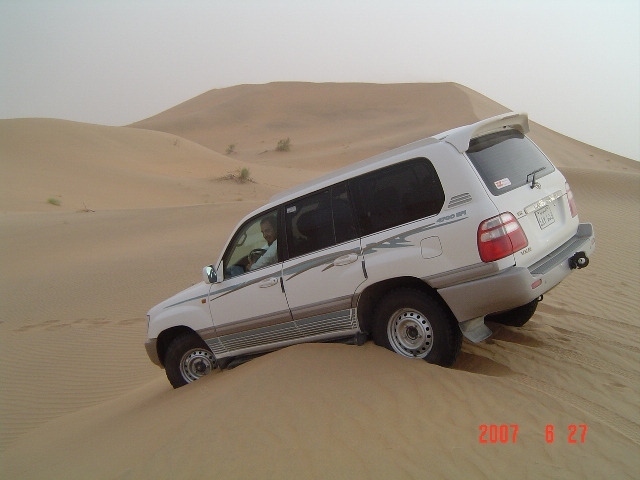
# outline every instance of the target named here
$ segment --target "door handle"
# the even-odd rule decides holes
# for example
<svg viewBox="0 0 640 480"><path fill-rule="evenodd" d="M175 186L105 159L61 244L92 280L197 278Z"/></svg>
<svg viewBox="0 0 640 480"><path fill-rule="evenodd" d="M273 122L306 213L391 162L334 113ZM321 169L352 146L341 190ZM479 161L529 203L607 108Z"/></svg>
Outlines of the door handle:
<svg viewBox="0 0 640 480"><path fill-rule="evenodd" d="M267 288L275 285L278 284L278 278L271 277L262 281L258 284L260 288Z"/></svg>
<svg viewBox="0 0 640 480"><path fill-rule="evenodd" d="M349 253L351 254L344 255L339 257L334 260L333 265L336 266L341 266L349 264L354 262L358 259L358 255L354 253Z"/></svg>

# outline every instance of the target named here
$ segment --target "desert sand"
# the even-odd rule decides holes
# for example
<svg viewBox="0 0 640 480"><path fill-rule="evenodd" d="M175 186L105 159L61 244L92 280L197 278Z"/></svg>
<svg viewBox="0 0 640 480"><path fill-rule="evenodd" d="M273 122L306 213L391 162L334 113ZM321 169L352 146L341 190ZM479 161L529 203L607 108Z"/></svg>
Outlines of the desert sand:
<svg viewBox="0 0 640 480"><path fill-rule="evenodd" d="M282 349L176 390L145 354L146 311L159 301L201 280L201 267L215 261L238 220L278 191L384 150L509 110L476 92L456 84L332 84L276 83L216 89L128 127L109 127L49 119L0 120L0 473L2 479L172 478L359 479L500 478L640 478L640 164L571 139L533 123L531 136L566 175L576 198L581 220L594 223L598 245L589 267L572 275L544 298L532 320L520 329L489 324L494 336L482 344L465 343L455 367L447 369L403 358L375 345L307 344ZM491 443L490 425L508 425L509 441ZM240 184L228 176L244 168L249 168L252 180ZM290 152L275 152L277 141L291 138Z"/></svg>

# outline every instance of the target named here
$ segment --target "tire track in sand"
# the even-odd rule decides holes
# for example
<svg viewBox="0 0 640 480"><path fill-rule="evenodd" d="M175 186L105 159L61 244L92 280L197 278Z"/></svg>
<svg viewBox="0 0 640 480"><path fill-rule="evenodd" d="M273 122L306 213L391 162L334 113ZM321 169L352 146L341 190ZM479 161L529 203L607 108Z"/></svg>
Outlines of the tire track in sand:
<svg viewBox="0 0 640 480"><path fill-rule="evenodd" d="M536 351L542 350L549 351L569 361L582 365L587 365L596 369L632 380L637 380L640 376L633 372L629 372L608 362L550 345L538 343L534 346L524 344L520 341L511 341L504 339L494 339L495 346L501 347L497 351L493 345L467 345L466 349L469 353L487 358L502 365L511 372L507 375L500 375L503 379L513 381L524 386L532 388L561 402L569 404L588 415L592 416L640 446L640 425L604 407L584 398L577 394L512 369L501 361L501 357L513 355L517 356L527 351L535 355ZM586 339L591 336L585 335Z"/></svg>
<svg viewBox="0 0 640 480"><path fill-rule="evenodd" d="M555 386L549 384L541 380L536 379L523 374L515 374L504 378L534 389L556 399L569 404L589 415L594 417L640 446L640 425L624 418L614 412L581 397Z"/></svg>
<svg viewBox="0 0 640 480"><path fill-rule="evenodd" d="M594 315L577 312L571 309L545 303L539 305L538 310L539 313L549 315L553 317L561 317L568 316L574 318L596 323L609 325L611 329L617 331L621 334L626 335L640 336L640 326L621 321Z"/></svg>
<svg viewBox="0 0 640 480"><path fill-rule="evenodd" d="M524 348L531 352L542 350L553 353L559 357L581 365L586 365L604 372L620 376L635 382L640 382L640 373L628 369L593 355L584 355L578 351L547 343L554 339L544 338L537 338L524 331L514 331L510 328L499 326L499 329L495 331L492 341L511 352L510 346L515 349ZM591 343L595 343L596 338L587 334L560 329L566 338L555 339L565 342L574 339L586 340ZM634 347L618 342L605 340L604 343L628 350L634 351ZM550 327L558 331L559 327Z"/></svg>
<svg viewBox="0 0 640 480"><path fill-rule="evenodd" d="M612 363L601 360L595 357L583 355L577 352L561 348L556 346L545 345L537 348L551 352L562 358L576 362L580 364L585 365L616 375L626 378L635 382L640 382L640 374L635 372L630 371Z"/></svg>
<svg viewBox="0 0 640 480"><path fill-rule="evenodd" d="M568 337L588 341L592 343L600 344L604 344L619 348L636 353L640 354L640 348L620 342L614 340L610 340L598 337L595 335L579 332L574 331L559 327L550 325L550 327L562 334Z"/></svg>

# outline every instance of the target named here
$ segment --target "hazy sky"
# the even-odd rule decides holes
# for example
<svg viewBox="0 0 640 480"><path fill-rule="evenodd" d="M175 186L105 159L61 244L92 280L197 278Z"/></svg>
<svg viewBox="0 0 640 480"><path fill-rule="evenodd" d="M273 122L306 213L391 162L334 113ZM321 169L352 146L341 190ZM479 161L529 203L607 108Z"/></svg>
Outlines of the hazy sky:
<svg viewBox="0 0 640 480"><path fill-rule="evenodd" d="M206 1L134 0L0 0L0 118L51 117L109 125L124 125L153 115L211 89L241 84L277 81L357 82L395 83L453 81L467 86L512 109L528 112L532 120L579 140L634 159L640 160L640 0L368 0L210 0Z"/></svg>

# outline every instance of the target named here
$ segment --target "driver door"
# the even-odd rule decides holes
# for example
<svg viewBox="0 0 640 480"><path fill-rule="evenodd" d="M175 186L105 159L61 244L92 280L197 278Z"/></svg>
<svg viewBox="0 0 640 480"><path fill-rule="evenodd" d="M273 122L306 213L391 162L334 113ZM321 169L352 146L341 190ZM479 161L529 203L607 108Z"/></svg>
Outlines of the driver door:
<svg viewBox="0 0 640 480"><path fill-rule="evenodd" d="M207 341L218 358L227 356L245 354L265 349L278 335L278 330L287 329L287 323L292 322L291 314L282 286L282 254L273 255L265 262L269 249L269 225L274 231L276 245L270 250L277 251L278 225L278 210L272 210L253 218L241 226L228 247L218 271L222 273L223 280L212 285L209 294L209 304L217 338ZM264 255L265 259L259 260Z"/></svg>

